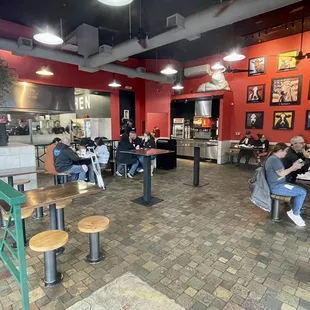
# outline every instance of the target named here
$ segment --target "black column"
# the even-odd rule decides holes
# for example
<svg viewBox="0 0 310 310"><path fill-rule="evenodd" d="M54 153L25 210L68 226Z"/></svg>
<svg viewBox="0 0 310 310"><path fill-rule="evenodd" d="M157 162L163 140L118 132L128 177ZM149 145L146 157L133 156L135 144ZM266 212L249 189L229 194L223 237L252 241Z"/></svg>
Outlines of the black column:
<svg viewBox="0 0 310 310"><path fill-rule="evenodd" d="M194 150L194 168L193 181L193 185L195 186L199 186L199 182L200 164L200 147L196 147L195 145Z"/></svg>
<svg viewBox="0 0 310 310"><path fill-rule="evenodd" d="M7 146L7 137L6 128L6 124L0 123L0 146Z"/></svg>
<svg viewBox="0 0 310 310"><path fill-rule="evenodd" d="M149 156L145 156L144 159L144 181L143 179L144 187L143 198L146 203L150 203L151 201L151 157Z"/></svg>

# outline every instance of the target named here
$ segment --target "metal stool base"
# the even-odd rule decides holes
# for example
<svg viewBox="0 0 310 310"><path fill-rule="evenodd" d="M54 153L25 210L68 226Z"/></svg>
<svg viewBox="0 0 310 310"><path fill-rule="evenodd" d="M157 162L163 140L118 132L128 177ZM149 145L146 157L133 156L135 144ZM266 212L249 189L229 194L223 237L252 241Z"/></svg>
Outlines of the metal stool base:
<svg viewBox="0 0 310 310"><path fill-rule="evenodd" d="M274 223L278 223L282 222L282 219L280 218L276 218L278 219L272 219L273 224Z"/></svg>
<svg viewBox="0 0 310 310"><path fill-rule="evenodd" d="M98 259L93 260L93 259L90 258L90 254L87 255L85 259L86 262L90 264L97 264L101 262L102 261L104 261L106 256L104 255L106 254L100 253Z"/></svg>
<svg viewBox="0 0 310 310"><path fill-rule="evenodd" d="M44 281L44 286L47 287L52 287L62 282L63 278L63 274L59 272L57 272L56 279L54 282L49 283L45 282L45 278L43 281Z"/></svg>

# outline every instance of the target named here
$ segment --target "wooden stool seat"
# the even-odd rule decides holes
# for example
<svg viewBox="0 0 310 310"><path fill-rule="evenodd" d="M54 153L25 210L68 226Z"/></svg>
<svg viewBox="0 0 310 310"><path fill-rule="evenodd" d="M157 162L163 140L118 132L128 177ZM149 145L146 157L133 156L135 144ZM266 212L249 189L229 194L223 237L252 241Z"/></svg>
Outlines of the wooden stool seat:
<svg viewBox="0 0 310 310"><path fill-rule="evenodd" d="M57 211L59 209L63 209L70 205L72 203L72 199L66 199L64 200L63 200L59 202L57 202L56 207Z"/></svg>
<svg viewBox="0 0 310 310"><path fill-rule="evenodd" d="M42 232L36 235L30 239L30 241L29 245L32 250L38 252L47 252L55 250L65 245L68 241L68 233L64 231L58 230L50 230L48 231Z"/></svg>
<svg viewBox="0 0 310 310"><path fill-rule="evenodd" d="M87 233L97 233L103 231L107 229L110 221L109 220L107 217L103 216L89 216L91 217L87 217L79 221L78 225L78 229L82 232Z"/></svg>
<svg viewBox="0 0 310 310"><path fill-rule="evenodd" d="M22 179L18 180L14 180L14 183L13 184L17 186L19 185L23 185L27 184L31 182L29 179Z"/></svg>
<svg viewBox="0 0 310 310"><path fill-rule="evenodd" d="M33 210L22 210L21 208L21 217L22 221L24 219L26 219L32 216L33 212ZM4 211L3 214L3 219L6 221L8 221L9 215L9 213Z"/></svg>
<svg viewBox="0 0 310 310"><path fill-rule="evenodd" d="M65 173L61 173L55 172L57 173L50 172L46 170L45 171L44 173L47 174L59 176L70 176L70 174Z"/></svg>
<svg viewBox="0 0 310 310"><path fill-rule="evenodd" d="M284 196L276 195L272 194L271 197L273 199L279 200L281 201L290 202L290 201L292 197L288 196Z"/></svg>

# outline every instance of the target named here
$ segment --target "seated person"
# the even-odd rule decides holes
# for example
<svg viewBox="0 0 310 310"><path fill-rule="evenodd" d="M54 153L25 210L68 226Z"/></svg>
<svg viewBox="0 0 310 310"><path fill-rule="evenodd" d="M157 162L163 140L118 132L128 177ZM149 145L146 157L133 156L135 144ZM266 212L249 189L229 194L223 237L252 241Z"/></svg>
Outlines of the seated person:
<svg viewBox="0 0 310 310"><path fill-rule="evenodd" d="M255 141L255 146L263 148L261 150L257 151L255 151L256 161L260 167L261 165L261 158L268 155L269 143L269 142L264 134L257 134L258 138L259 139Z"/></svg>
<svg viewBox="0 0 310 310"><path fill-rule="evenodd" d="M16 129L16 135L29 135L29 129L28 122L25 120L20 120L19 125Z"/></svg>
<svg viewBox="0 0 310 310"><path fill-rule="evenodd" d="M118 145L116 152L116 159L118 166L116 173L117 176L122 176L122 171L124 167L124 166L120 164L130 164L132 165L129 172L125 171L125 172L129 178L133 178L134 175L136 170L139 165L139 161L137 160L136 156L131 154L121 153L121 151L125 151L134 150L135 148L132 143L130 143L128 135L124 133L123 135L122 133L121 139Z"/></svg>
<svg viewBox="0 0 310 310"><path fill-rule="evenodd" d="M152 148L156 148L156 145L154 137L149 131L147 131L144 133L144 137L141 144L141 148L145 149ZM145 168L144 167L144 157L142 156L137 156L138 159L140 163L141 169ZM153 175L154 166L152 164L151 167L151 175ZM156 157L152 155L151 160L155 160ZM143 170L141 171L140 169L141 173Z"/></svg>
<svg viewBox="0 0 310 310"><path fill-rule="evenodd" d="M87 154L87 147L89 143L90 139L86 138L83 138L80 143L79 147L78 148L79 164L81 165L85 165L88 167L88 171L86 174L87 180L88 178L89 183L94 184L96 183L94 168L92 162L91 158L86 156Z"/></svg>
<svg viewBox="0 0 310 310"><path fill-rule="evenodd" d="M79 158L77 154L70 148L70 140L68 137L64 137L55 147L53 152L54 158L54 162L55 170L59 173L63 173L70 174L72 182L77 180L84 181L85 179L86 173L88 169L86 165L79 165Z"/></svg>
<svg viewBox="0 0 310 310"><path fill-rule="evenodd" d="M302 174L306 173L309 169L310 163L309 154L305 149L306 144L302 136L296 136L291 139L291 145L288 149L288 151L286 155L282 160L283 164L286 169L290 167L295 162L299 159L301 159L305 162L304 164L299 170L293 171L287 176L287 181L291 183L295 183L298 174Z"/></svg>
<svg viewBox="0 0 310 310"><path fill-rule="evenodd" d="M57 175L57 173L54 166L54 158L53 153L54 149L56 146L61 140L61 139L57 137L55 138L54 138L51 144L47 147L45 156L44 163L45 172L55 175ZM63 177L61 176L57 176L57 183L59 184L63 184Z"/></svg>
<svg viewBox="0 0 310 310"><path fill-rule="evenodd" d="M64 127L61 127L60 125L60 121L55 121L54 123L54 127L52 129L52 133L55 134L63 134L65 131Z"/></svg>
<svg viewBox="0 0 310 310"><path fill-rule="evenodd" d="M95 143L97 146L95 150L96 154L97 154L98 160L100 167L106 167L110 157L110 154L105 144L104 145L104 140L101 138L97 137L96 139L95 137Z"/></svg>
<svg viewBox="0 0 310 310"><path fill-rule="evenodd" d="M129 138L131 145L132 143L135 148L136 148L141 146L142 140L142 139L138 137L135 131L131 131L129 134Z"/></svg>
<svg viewBox="0 0 310 310"><path fill-rule="evenodd" d="M237 162L236 166L238 167L240 164L240 162L241 158L245 156L246 158L245 164L248 165L249 163L250 157L252 156L253 152L250 150L244 149L240 149L239 154L238 152ZM254 145L255 144L255 140L254 139L251 135L251 133L250 131L246 131L246 135L239 141L239 146L243 145L248 146Z"/></svg>
<svg viewBox="0 0 310 310"><path fill-rule="evenodd" d="M293 210L288 211L287 213L291 220L298 226L304 226L306 225L304 221L300 215L300 211L303 205L305 199L307 195L307 191L303 188L299 186L292 184L286 182L286 176L290 174L295 171L298 171L303 165L299 163L295 163L285 170L285 168L281 160L285 157L288 151L288 146L284 143L277 143L274 149L266 161L265 166L266 178L270 188L271 193L277 195L285 196L294 197Z"/></svg>

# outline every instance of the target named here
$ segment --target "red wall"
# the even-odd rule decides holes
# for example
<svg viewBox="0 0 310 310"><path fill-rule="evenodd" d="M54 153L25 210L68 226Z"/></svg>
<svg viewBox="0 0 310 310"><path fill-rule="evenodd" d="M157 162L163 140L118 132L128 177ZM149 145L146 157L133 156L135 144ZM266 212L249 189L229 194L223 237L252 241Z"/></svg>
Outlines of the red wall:
<svg viewBox="0 0 310 310"><path fill-rule="evenodd" d="M305 114L307 109L310 109L310 102L308 99L308 94L310 75L310 60L306 59L300 62L297 69L292 71L278 73L276 68L277 56L279 53L300 48L300 35L296 35L285 38L268 42L242 49L242 52L246 55L246 59L238 62L232 63L232 68L237 68L248 69L248 59L254 57L267 56L267 66L265 75L255 76L248 77L248 73L224 74L230 85L232 92L233 90L234 104L232 110L231 135L231 139L239 139L240 137L236 135L236 132L244 133L245 129L245 113L248 111L264 111L264 126L262 130L251 130L255 136L258 132L263 132L268 137L270 141L281 141L288 142L293 135L302 135L310 142L310 132L305 130ZM270 105L271 79L286 76L296 76L302 74L302 89L301 104L296 106L276 107ZM277 130L273 130L273 115L274 111L291 111L295 111L295 116L294 129L286 131ZM266 84L265 93L265 102L257 104L247 104L246 96L247 86L254 84ZM185 88L183 93L188 93L195 92L200 84L201 84L211 79L207 77L187 79L183 81ZM209 63L211 65L217 61L222 60L224 55L215 55L215 56L204 58L186 63L184 67L190 67ZM303 51L306 52L310 51L310 31L304 34L304 44Z"/></svg>

